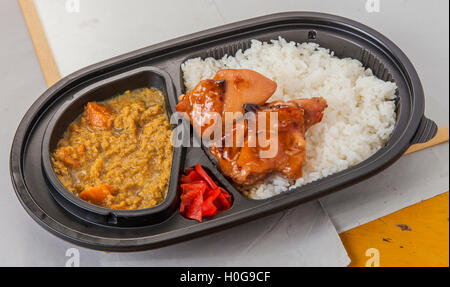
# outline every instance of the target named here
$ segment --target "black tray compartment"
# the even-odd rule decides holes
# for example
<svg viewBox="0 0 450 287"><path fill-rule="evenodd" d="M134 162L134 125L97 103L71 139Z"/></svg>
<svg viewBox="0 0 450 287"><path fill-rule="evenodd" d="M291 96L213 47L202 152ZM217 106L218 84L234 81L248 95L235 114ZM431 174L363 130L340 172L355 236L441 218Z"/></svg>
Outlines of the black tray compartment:
<svg viewBox="0 0 450 287"><path fill-rule="evenodd" d="M167 73L155 67L142 67L93 83L75 94L67 96L65 101L50 120L43 137L42 150L42 166L46 179L49 184L49 190L55 200L69 212L78 217L89 222L120 227L138 226L157 223L166 220L177 208L178 198L177 189L184 148L180 147L174 147L170 182L165 200L157 206L145 209L133 210L113 210L91 204L74 195L62 185L54 172L50 158L52 153L56 148L57 143L69 126L84 110L86 103L90 101L102 101L117 95L122 94L126 91L145 87L159 89L165 97L165 106L168 118L174 113L177 100L172 81Z"/></svg>

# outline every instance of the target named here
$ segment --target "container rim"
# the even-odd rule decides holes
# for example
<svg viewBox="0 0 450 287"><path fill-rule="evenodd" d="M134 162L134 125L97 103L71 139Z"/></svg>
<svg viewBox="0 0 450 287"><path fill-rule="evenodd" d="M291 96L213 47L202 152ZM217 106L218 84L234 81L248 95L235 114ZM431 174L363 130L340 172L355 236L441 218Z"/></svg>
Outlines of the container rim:
<svg viewBox="0 0 450 287"><path fill-rule="evenodd" d="M15 191L25 209L33 219L46 229L64 239L83 246L103 250L113 250L118 251L141 250L165 245L201 235L209 231L222 229L230 226L237 222L245 222L270 213L294 206L309 199L319 197L313 195L310 188L302 191L302 195L294 198L286 196L277 197L273 202L277 202L275 207L271 207L267 201L258 206L258 214L251 214L252 208L233 215L233 220L204 222L200 225L193 226L189 234L174 237L172 232L161 234L156 238L152 239L151 243L142 241L150 237L134 238L110 238L88 234L69 228L48 215L34 200L22 176L23 170L22 156L27 144L27 136L37 121L34 114L38 111L49 107L56 94L62 92L67 86L81 83L92 77L100 75L112 70L116 65L125 65L142 61L149 57L157 57L173 53L187 45L192 47L214 41L214 36L218 34L222 36L231 35L236 31L280 23L293 22L301 20L320 21L325 25L336 27L346 27L360 37L382 46L400 67L409 74L404 78L408 80L410 90L410 94L414 96L411 102L411 116L404 131L398 140L393 143L391 148L382 150L378 160L374 165L373 159L367 163L373 166L372 170L361 174L361 180L381 169L387 164L394 162L406 149L415 135L423 118L424 106L423 90L418 76L412 64L403 52L391 41L373 29L355 21L335 15L313 12L284 12L259 17L229 24L184 36L144 48L94 64L71 74L59 81L40 96L24 116L15 135L11 149L10 164L10 171ZM323 189L319 196L327 194L334 190L342 188L348 185L349 180L344 181L334 189ZM389 149L392 156L385 156ZM355 166L360 169L364 166Z"/></svg>

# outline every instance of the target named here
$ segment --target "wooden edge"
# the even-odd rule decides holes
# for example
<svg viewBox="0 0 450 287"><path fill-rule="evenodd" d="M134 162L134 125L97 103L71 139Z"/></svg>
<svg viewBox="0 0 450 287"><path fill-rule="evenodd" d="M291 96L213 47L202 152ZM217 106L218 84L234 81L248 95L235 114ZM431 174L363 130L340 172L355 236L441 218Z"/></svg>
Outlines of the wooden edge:
<svg viewBox="0 0 450 287"><path fill-rule="evenodd" d="M47 86L51 86L61 78L60 73L58 68L48 41L33 0L18 0L20 6L27 26L34 46Z"/></svg>
<svg viewBox="0 0 450 287"><path fill-rule="evenodd" d="M427 148L441 143L448 142L449 140L449 126L446 126L439 128L435 137L429 141L425 143L412 145L405 153L405 155L408 154Z"/></svg>

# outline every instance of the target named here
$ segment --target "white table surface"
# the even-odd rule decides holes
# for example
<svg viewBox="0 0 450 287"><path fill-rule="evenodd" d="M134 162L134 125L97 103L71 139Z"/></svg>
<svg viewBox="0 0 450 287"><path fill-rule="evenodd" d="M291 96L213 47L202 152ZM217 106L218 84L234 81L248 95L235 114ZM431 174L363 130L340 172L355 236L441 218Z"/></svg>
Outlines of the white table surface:
<svg viewBox="0 0 450 287"><path fill-rule="evenodd" d="M441 125L448 125L448 1L418 1L380 0L380 13L368 13L365 9L365 1L223 1L201 0L154 1L80 0L80 13L68 13L63 1L35 0L58 66L63 75L89 64L142 47L188 33L247 18L280 11L303 10L326 12L348 17L373 27L395 41L408 55L418 70L427 95L427 114ZM348 258L329 219L317 203L313 202L248 224L189 242L152 251L128 254L115 254L96 252L80 248L81 265L223 265L325 265L342 266L348 264ZM29 218L15 197L10 183L8 167L9 149L15 129L28 107L46 88L19 9L14 1L2 1L0 11L1 50L0 80L6 89L0 97L2 111L0 135L4 148L0 151L0 178L3 188L0 203L0 215L8 220L4 223L7 227L0 238L0 265L50 265L63 266L66 260L65 251L73 246L47 233ZM448 143L403 157L396 164L373 178L322 199L322 203L336 228L340 232L448 190ZM227 256L209 256L210 248L195 254L196 245L203 246L208 238L228 238L232 242L225 248ZM174 20L170 25L159 25L167 19Z"/></svg>

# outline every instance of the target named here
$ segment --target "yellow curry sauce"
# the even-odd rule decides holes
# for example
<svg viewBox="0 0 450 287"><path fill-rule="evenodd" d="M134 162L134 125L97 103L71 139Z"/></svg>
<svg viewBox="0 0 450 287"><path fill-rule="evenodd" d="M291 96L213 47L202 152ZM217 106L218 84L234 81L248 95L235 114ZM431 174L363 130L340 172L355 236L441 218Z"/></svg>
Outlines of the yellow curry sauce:
<svg viewBox="0 0 450 287"><path fill-rule="evenodd" d="M169 182L172 157L171 128L165 111L163 94L159 90L145 88L130 91L101 103L89 102L83 114L69 126L62 139L58 142L57 147L52 156L54 171L63 185L74 194L88 202L108 208L117 209L138 209L152 207L162 202L166 196Z"/></svg>

